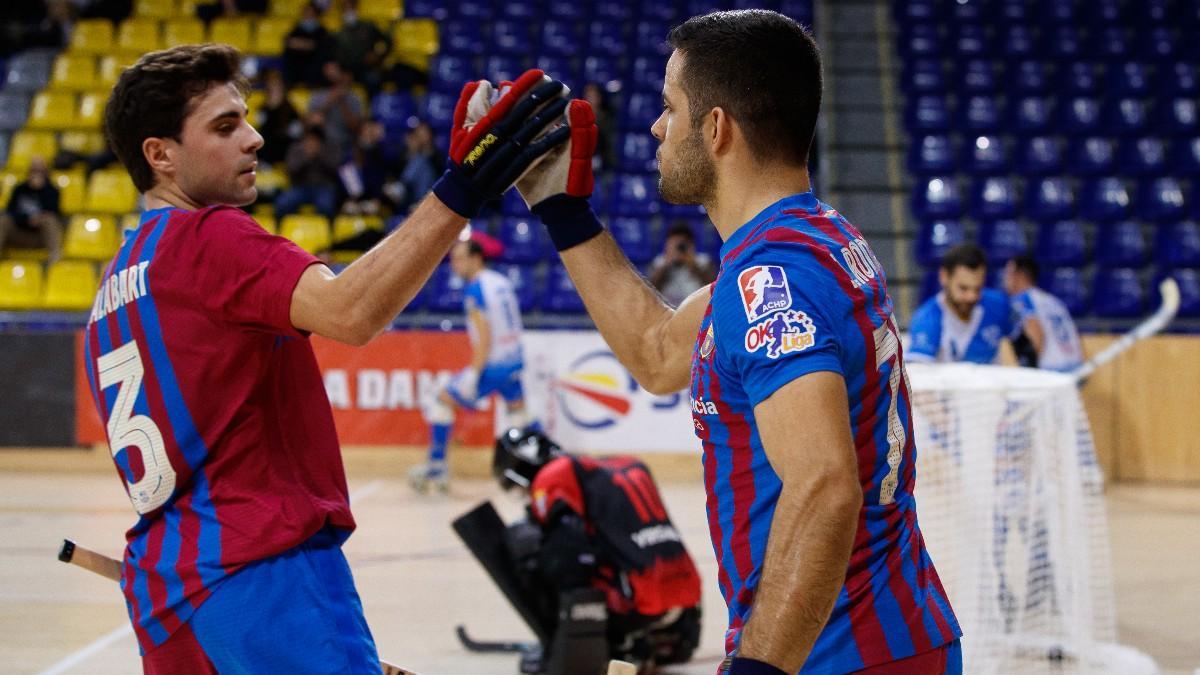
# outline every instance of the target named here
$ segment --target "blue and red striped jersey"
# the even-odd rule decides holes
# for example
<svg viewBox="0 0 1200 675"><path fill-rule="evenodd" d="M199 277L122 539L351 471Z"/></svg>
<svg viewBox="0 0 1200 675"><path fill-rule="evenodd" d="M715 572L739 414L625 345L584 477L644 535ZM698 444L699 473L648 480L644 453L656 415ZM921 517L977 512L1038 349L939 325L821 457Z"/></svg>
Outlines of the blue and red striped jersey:
<svg viewBox="0 0 1200 675"><path fill-rule="evenodd" d="M332 414L309 340L289 322L292 293L303 271L318 260L285 239L268 234L243 212L224 206L198 210L160 209L143 213L138 228L128 231L119 252L106 269L85 332L85 368L118 473L139 518L127 534L122 583L128 610L143 654L166 641L225 578L244 565L290 549L329 524L348 534L354 527Z"/></svg>
<svg viewBox="0 0 1200 675"><path fill-rule="evenodd" d="M801 673L843 673L911 656L952 641L962 633L925 547L918 524L913 493L916 457L908 386L896 324L881 265L860 233L842 216L807 192L779 200L733 233L723 245L721 269L699 332L693 356L691 395L695 432L702 442L710 535L718 561L719 585L729 607L726 653L736 653L744 624L751 615L781 481L771 467L757 431L754 408L782 386L811 372L826 371L842 374L847 388L852 428L864 498L845 583Z"/></svg>

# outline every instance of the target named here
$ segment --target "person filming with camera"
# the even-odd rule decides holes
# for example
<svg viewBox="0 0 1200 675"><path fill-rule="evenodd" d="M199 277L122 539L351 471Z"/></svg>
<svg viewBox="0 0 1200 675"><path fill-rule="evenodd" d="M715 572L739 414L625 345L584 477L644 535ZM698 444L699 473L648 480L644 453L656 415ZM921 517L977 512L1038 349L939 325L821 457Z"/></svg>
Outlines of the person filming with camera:
<svg viewBox="0 0 1200 675"><path fill-rule="evenodd" d="M706 254L697 252L694 233L686 222L680 221L668 229L663 252L654 259L649 270L649 281L672 307L676 307L694 291L714 281L716 277L716 269L710 257Z"/></svg>

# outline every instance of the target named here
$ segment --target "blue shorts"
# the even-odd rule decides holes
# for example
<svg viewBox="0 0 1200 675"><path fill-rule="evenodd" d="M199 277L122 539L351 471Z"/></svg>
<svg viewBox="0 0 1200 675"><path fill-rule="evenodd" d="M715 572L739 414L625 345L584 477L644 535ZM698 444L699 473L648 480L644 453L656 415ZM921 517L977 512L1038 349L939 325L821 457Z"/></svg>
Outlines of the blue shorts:
<svg viewBox="0 0 1200 675"><path fill-rule="evenodd" d="M494 393L498 393L506 402L510 402L524 399L521 381L522 364L511 365L488 365L481 371L477 387L476 397L472 399L463 396L459 391L458 385L461 375L453 379L447 388L447 392L458 405L469 408L473 407L480 401Z"/></svg>
<svg viewBox="0 0 1200 675"><path fill-rule="evenodd" d="M169 640L143 657L146 673L351 673L357 675L379 675L381 665L341 544L343 534L328 527L301 544L279 555L249 564L224 581Z"/></svg>

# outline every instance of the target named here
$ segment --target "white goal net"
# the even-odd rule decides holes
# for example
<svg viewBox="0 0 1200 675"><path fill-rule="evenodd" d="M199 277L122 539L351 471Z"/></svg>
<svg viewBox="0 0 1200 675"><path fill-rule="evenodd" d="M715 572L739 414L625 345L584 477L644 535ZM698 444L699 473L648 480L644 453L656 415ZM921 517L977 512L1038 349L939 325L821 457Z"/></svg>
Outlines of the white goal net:
<svg viewBox="0 0 1200 675"><path fill-rule="evenodd" d="M1157 673L1157 667L1147 655L1116 643L1116 618L1102 475L1097 464L1088 423L1074 383L1069 376L1035 370L963 364L913 364L908 366L918 453L916 496L920 521L929 551L963 629L964 673Z"/></svg>

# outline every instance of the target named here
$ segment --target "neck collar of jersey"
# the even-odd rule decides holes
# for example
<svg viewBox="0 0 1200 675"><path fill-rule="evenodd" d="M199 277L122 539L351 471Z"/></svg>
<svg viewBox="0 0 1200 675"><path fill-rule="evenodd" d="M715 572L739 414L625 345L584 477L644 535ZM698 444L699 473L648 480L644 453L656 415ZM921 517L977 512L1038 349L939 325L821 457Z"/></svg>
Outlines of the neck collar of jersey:
<svg viewBox="0 0 1200 675"><path fill-rule="evenodd" d="M731 234L721 247L720 256L723 260L749 237L751 233L757 230L759 226L784 211L795 209L814 211L817 207L819 202L811 191L807 191L785 197L769 205Z"/></svg>
<svg viewBox="0 0 1200 675"><path fill-rule="evenodd" d="M144 211L139 220L139 227L152 220L165 215L177 207L168 206L155 209Z"/></svg>

